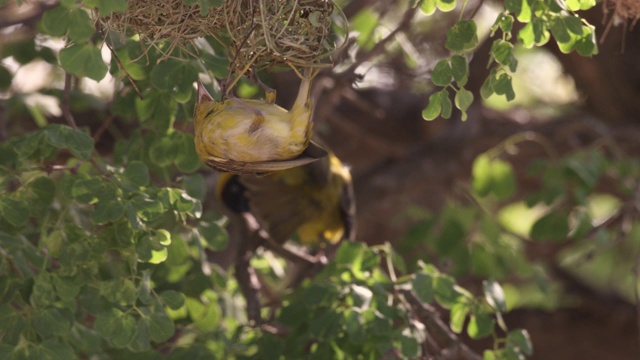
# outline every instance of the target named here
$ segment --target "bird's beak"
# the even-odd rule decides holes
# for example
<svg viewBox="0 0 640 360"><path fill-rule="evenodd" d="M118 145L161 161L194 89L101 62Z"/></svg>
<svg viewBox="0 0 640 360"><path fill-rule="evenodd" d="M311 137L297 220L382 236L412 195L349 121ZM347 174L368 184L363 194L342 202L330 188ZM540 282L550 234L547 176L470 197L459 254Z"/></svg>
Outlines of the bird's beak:
<svg viewBox="0 0 640 360"><path fill-rule="evenodd" d="M207 91L202 82L198 80L197 85L197 103L212 101L214 100L210 94Z"/></svg>

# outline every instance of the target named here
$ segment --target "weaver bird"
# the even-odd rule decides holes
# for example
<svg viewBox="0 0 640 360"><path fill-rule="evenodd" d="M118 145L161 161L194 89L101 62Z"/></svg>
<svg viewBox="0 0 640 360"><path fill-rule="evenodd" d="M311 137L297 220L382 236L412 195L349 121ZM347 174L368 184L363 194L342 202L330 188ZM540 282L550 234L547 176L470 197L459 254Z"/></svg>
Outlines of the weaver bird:
<svg viewBox="0 0 640 360"><path fill-rule="evenodd" d="M198 82L198 94L194 114L194 135L197 154L207 165L219 171L237 173L264 173L291 168L309 163L326 156L326 151L310 141L312 130L312 103L310 96L312 69L307 68L294 104L289 111L275 104L275 91L268 92L266 101L262 100L240 99L230 96L220 102L215 101L200 82Z"/></svg>
<svg viewBox="0 0 640 360"><path fill-rule="evenodd" d="M350 172L333 153L329 153L329 156L306 165L275 172L265 176L221 174L217 185L216 194L220 202L233 213L252 213L260 226L275 243L282 244L295 235L297 241L303 245L319 248L324 244L335 244L344 238L353 240L355 236L355 203Z"/></svg>
<svg viewBox="0 0 640 360"><path fill-rule="evenodd" d="M324 253L336 250L334 245L344 238L355 240L355 203L350 172L333 153L329 156L302 166L274 172L265 176L245 175L222 173L216 186L216 196L230 220L228 228L230 241L228 249L218 254L209 254L209 258L224 267L234 264L236 277L247 302L247 316L251 324L263 324L260 312L259 292L270 293L261 283L255 269L249 264L258 246L264 246L294 262L294 267L288 270L288 286L295 287L306 277L320 270L326 261ZM320 251L314 256L296 253L286 249L281 245L294 236L299 242L312 248L310 252Z"/></svg>

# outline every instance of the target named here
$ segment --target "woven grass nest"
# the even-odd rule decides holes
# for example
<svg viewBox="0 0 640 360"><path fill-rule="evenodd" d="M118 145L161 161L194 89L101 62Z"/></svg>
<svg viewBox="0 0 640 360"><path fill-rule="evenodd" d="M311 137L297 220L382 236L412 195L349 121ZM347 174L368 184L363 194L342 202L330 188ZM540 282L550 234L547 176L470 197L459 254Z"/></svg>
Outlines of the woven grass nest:
<svg viewBox="0 0 640 360"><path fill-rule="evenodd" d="M168 58L176 47L195 57L193 42L198 37L211 36L217 39L228 39L229 53L233 65L231 72L237 74L243 74L251 68L261 69L280 64L285 64L295 68L329 66L327 60L339 47L335 43L331 29L333 15L340 17L341 25L346 26L347 20L338 7L330 0L225 0L222 5L203 14L198 4L188 5L182 0L129 0L127 12L116 13L98 20L106 30L120 32L128 35L139 34L142 46L158 48L164 55L161 60Z"/></svg>
<svg viewBox="0 0 640 360"><path fill-rule="evenodd" d="M625 20L632 20L634 24L640 17L640 0L607 0L603 2L605 13L612 10L615 15Z"/></svg>

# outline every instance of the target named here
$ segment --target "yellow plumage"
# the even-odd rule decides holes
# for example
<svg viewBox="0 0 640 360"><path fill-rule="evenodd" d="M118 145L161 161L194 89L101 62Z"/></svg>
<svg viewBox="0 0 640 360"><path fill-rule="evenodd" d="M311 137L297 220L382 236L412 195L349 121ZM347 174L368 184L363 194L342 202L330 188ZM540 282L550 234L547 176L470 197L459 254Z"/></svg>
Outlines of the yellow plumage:
<svg viewBox="0 0 640 360"><path fill-rule="evenodd" d="M355 232L355 204L351 176L347 167L343 165L335 155L329 153L329 156L318 161L302 166L272 173L266 176L240 175L222 174L217 187L217 196L226 207L236 212L248 211L254 215L262 227L275 242L282 244L295 234L302 245L316 246L326 243L334 244L345 238L353 239Z"/></svg>
<svg viewBox="0 0 640 360"><path fill-rule="evenodd" d="M292 108L288 111L273 103L275 96L269 97L268 101L227 98L220 102L215 101L207 92L201 83L198 84L198 98L194 113L194 134L197 153L204 162L217 170L238 173L251 173L276 171L308 163L326 155L324 151L313 143L308 153L302 153L309 147L312 130L312 103L309 95L311 84L311 70L306 70L296 100Z"/></svg>

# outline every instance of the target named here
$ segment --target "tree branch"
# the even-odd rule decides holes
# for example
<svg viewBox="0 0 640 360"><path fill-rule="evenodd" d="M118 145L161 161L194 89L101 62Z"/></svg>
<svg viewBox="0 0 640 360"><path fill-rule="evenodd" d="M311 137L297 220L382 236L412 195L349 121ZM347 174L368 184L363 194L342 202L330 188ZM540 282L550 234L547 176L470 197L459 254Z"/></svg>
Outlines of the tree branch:
<svg viewBox="0 0 640 360"><path fill-rule="evenodd" d="M72 79L70 74L65 72L65 79L63 95L61 107L62 113L63 111L63 116L67 122L72 128L77 129L77 125L73 116L70 110L70 101L71 79Z"/></svg>

